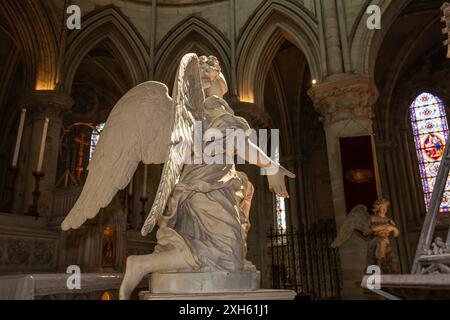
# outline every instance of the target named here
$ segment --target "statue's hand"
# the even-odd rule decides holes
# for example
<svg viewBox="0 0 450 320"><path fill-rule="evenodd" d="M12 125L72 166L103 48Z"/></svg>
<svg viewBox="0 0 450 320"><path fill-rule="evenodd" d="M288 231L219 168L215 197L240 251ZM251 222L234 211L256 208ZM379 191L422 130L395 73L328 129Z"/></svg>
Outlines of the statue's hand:
<svg viewBox="0 0 450 320"><path fill-rule="evenodd" d="M269 187L270 191L274 192L277 196L285 198L289 198L289 194L288 194L285 182L285 176L289 177L290 178L294 178L297 176L281 166L279 166L278 171L274 174L270 175L269 173L268 178Z"/></svg>

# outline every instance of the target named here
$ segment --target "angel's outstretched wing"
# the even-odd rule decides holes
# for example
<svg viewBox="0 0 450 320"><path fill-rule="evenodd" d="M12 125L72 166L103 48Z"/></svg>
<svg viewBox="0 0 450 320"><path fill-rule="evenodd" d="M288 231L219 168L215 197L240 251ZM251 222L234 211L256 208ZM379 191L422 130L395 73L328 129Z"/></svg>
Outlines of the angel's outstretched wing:
<svg viewBox="0 0 450 320"><path fill-rule="evenodd" d="M156 82L146 82L135 87L119 100L113 109L105 125L88 168L89 172L85 185L76 203L61 225L62 230L77 229L88 219L94 218L98 213L100 209L107 206L118 191L126 187L130 181L138 165L142 161L147 164L160 164L167 161L170 148L170 136L173 119L175 114L172 100L168 94L168 89L164 84Z"/></svg>
<svg viewBox="0 0 450 320"><path fill-rule="evenodd" d="M173 100L175 112L171 140L171 146L168 159L164 166L159 186L150 212L141 230L143 236L147 235L152 230L164 211L168 200L181 173L187 152L191 152L193 142L194 126L194 121L202 119L205 98L200 73L198 57L194 54L187 54L182 58L175 81L173 91Z"/></svg>
<svg viewBox="0 0 450 320"><path fill-rule="evenodd" d="M372 232L371 227L370 216L367 210L367 207L363 205L357 205L351 210L345 219L343 224L339 230L336 238L331 245L332 248L338 248L349 239L355 230L361 232L365 236L369 236Z"/></svg>

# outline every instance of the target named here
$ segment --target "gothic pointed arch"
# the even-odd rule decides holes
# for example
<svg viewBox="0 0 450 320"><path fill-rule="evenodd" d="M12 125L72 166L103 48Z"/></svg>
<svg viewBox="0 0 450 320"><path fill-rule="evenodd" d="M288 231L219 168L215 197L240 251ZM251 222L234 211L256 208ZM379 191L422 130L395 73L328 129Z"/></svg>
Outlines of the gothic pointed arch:
<svg viewBox="0 0 450 320"><path fill-rule="evenodd" d="M51 90L56 87L58 79L58 53L59 51L58 42L62 29L62 25L57 10L51 1L38 0L33 2L17 1L1 1L0 6L0 15L4 29L11 35L16 45L20 50L26 64L24 64L26 77L27 91L36 90Z"/></svg>
<svg viewBox="0 0 450 320"><path fill-rule="evenodd" d="M360 74L373 75L376 63L376 59L384 39L388 33L392 25L399 15L413 0L367 0L366 3L360 11L354 24L350 34L350 47L351 57L355 71ZM379 30L370 30L367 26L367 20L369 16L366 14L367 8L371 5L376 5L380 7L382 20L382 28Z"/></svg>
<svg viewBox="0 0 450 320"><path fill-rule="evenodd" d="M82 60L93 48L104 40L108 40L113 47L114 57L118 60L128 76L129 87L134 86L146 80L147 80L148 54L143 40L136 30L116 7L112 6L108 6L89 14L82 22L82 29L71 33L68 38L64 66L63 68L65 77L63 83L64 91L70 92L74 76Z"/></svg>
<svg viewBox="0 0 450 320"><path fill-rule="evenodd" d="M264 89L264 83L271 61L282 43L287 40L293 44L304 53L308 62L313 78L320 79L320 64L319 59L320 55L318 29L318 22L311 12L301 5L290 1L280 1L275 0L264 2L244 27L238 41L237 50L238 59L237 68L237 77L239 81L239 95L241 100L255 103L259 106L263 105Z"/></svg>
<svg viewBox="0 0 450 320"><path fill-rule="evenodd" d="M176 73L177 63L183 55L191 51L195 53L207 55L215 55L219 60L225 77L229 80L231 72L231 66L229 54L230 50L230 43L220 30L201 17L191 15L174 27L160 42L156 51L155 60L155 79L171 86L171 81Z"/></svg>

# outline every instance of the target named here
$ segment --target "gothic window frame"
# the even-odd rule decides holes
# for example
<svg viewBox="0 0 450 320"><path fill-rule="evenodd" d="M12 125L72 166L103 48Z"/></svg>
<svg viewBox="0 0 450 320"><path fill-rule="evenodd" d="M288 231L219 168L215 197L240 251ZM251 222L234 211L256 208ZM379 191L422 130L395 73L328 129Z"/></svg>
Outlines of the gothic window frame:
<svg viewBox="0 0 450 320"><path fill-rule="evenodd" d="M93 156L93 154L98 143L101 133L105 126L106 122L101 122L94 126L96 128L91 131L90 139L89 154L89 161L91 161Z"/></svg>
<svg viewBox="0 0 450 320"><path fill-rule="evenodd" d="M422 197L426 211L428 209L432 194L434 182L445 147L445 142L448 138L450 132L449 128L448 113L445 96L438 93L433 90L422 89L411 97L408 102L408 122L411 129L410 133L413 141L414 149L414 154L416 161L416 169L419 177ZM441 214L450 214L450 180L448 180L440 211ZM419 101L425 97L432 100L425 100ZM429 143L434 140L435 144Z"/></svg>

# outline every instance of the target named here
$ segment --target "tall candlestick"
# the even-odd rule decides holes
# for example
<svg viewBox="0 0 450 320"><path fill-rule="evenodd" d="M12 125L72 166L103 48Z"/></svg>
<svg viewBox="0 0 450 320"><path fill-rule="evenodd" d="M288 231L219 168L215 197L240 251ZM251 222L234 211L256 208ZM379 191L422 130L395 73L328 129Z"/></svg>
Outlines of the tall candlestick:
<svg viewBox="0 0 450 320"><path fill-rule="evenodd" d="M142 197L146 197L147 191L147 182L148 170L148 166L146 165L144 165L144 173L143 182Z"/></svg>
<svg viewBox="0 0 450 320"><path fill-rule="evenodd" d="M13 156L12 167L17 167L19 152L20 149L23 132L24 126L25 117L26 113L26 109L23 108L21 112L19 124L19 127L16 141L15 148Z"/></svg>
<svg viewBox="0 0 450 320"><path fill-rule="evenodd" d="M37 168L37 172L42 172L42 167L44 155L46 141L47 133L49 122L49 118L46 117L45 120L43 129L42 134L40 149L39 155Z"/></svg>

